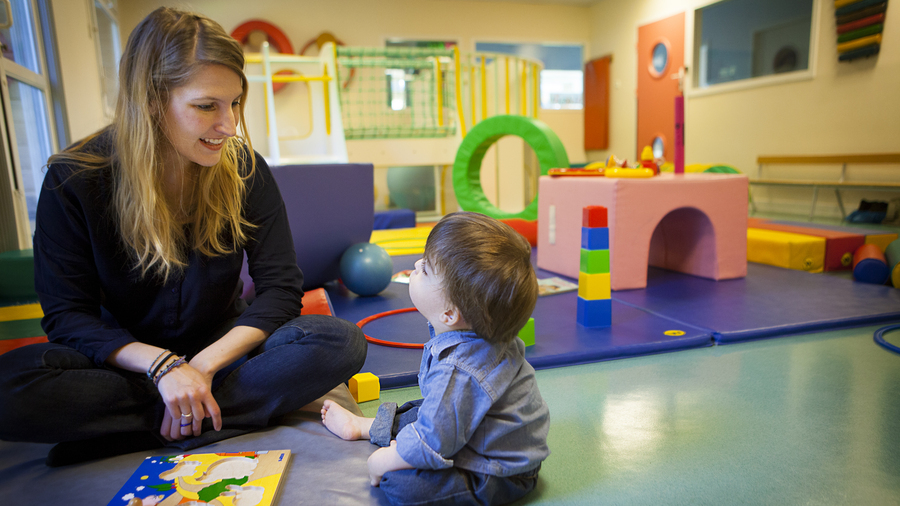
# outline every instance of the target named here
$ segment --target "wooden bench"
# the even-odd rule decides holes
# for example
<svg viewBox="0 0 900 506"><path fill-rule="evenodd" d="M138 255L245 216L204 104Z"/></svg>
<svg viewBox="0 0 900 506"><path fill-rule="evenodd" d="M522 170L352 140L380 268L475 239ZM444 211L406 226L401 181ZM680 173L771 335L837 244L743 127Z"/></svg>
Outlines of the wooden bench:
<svg viewBox="0 0 900 506"><path fill-rule="evenodd" d="M846 181L846 176L848 165L853 164L889 164L900 165L900 153L888 153L886 154L824 155L820 156L758 156L757 161L759 168L759 178L749 180L750 185L790 187L810 187L814 190L810 215L810 221L814 215L819 188L834 189L842 217L847 216L840 193L842 189L896 191L900 191L900 182L880 182ZM775 179L763 178L765 165L841 165L841 175L837 181L782 179ZM751 200L752 210L756 212L756 204Z"/></svg>

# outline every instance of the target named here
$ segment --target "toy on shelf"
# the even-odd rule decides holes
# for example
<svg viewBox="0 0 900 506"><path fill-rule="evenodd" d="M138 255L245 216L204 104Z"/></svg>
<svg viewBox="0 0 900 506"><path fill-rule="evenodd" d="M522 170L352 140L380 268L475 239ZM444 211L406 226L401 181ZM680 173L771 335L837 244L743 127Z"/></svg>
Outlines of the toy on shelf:
<svg viewBox="0 0 900 506"><path fill-rule="evenodd" d="M656 175L654 169L638 168L607 168L604 175L609 178L650 178Z"/></svg>
<svg viewBox="0 0 900 506"><path fill-rule="evenodd" d="M658 175L660 171L660 165L662 165L663 159L654 159L652 148L649 146L645 146L643 149L641 154L640 167L646 169L651 169L654 171L654 175Z"/></svg>
<svg viewBox="0 0 900 506"><path fill-rule="evenodd" d="M620 159L611 154L607 161L604 176L612 178L646 178L653 177L658 172L648 168L644 168L640 164L630 168L626 159Z"/></svg>
<svg viewBox="0 0 900 506"><path fill-rule="evenodd" d="M602 206L585 206L583 210L582 223L582 241L581 246L577 306L577 322L586 327L602 328L611 326L611 288L609 254L609 236L607 208Z"/></svg>
<svg viewBox="0 0 900 506"><path fill-rule="evenodd" d="M378 377L371 373L368 372L364 373L359 373L351 377L348 382L348 386L351 394L357 403L378 399L380 395L380 382Z"/></svg>
<svg viewBox="0 0 900 506"><path fill-rule="evenodd" d="M603 176L605 168L572 167L574 168L552 168L548 170L548 175L555 177L563 176L570 177L575 176L579 177L590 176Z"/></svg>

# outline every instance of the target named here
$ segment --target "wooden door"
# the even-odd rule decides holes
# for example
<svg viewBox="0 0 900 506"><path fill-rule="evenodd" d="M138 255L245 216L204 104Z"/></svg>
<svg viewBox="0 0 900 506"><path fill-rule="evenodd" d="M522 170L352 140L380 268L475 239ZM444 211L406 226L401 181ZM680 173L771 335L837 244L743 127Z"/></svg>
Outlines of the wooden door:
<svg viewBox="0 0 900 506"><path fill-rule="evenodd" d="M655 156L662 155L668 163L674 161L675 123L675 97L681 94L679 86L679 77L683 75L684 55L685 14L681 13L643 26L638 27L638 78L637 101L638 102L636 159L640 158L641 152L645 145L653 147Z"/></svg>

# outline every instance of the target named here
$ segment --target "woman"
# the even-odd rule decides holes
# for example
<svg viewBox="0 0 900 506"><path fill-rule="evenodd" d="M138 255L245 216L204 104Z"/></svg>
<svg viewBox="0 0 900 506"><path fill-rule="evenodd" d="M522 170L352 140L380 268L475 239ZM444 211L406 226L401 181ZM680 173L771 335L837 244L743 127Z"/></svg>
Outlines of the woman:
<svg viewBox="0 0 900 506"><path fill-rule="evenodd" d="M51 343L27 346L0 356L0 439L59 443L48 455L48 466L167 444L185 450L268 425L271 418L295 410L321 396L360 370L367 348L362 332L349 322L326 316L301 316L302 275L297 266L283 201L266 163L237 134L238 123L246 134L242 113L247 92L242 49L217 23L195 14L160 7L143 20L130 35L120 66L120 90L114 124L51 158L38 206L34 248L36 287L45 316L42 322ZM257 293L249 308L241 298L240 271L245 251Z"/></svg>

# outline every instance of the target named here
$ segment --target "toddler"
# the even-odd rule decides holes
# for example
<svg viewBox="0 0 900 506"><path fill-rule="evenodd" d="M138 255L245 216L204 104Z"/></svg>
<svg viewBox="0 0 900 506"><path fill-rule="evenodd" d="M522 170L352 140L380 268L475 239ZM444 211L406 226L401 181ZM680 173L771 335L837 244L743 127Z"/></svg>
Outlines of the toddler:
<svg viewBox="0 0 900 506"><path fill-rule="evenodd" d="M533 369L524 357L525 345L516 335L533 312L538 292L536 276L530 262L531 246L522 236L504 223L477 213L461 212L447 215L430 231L423 258L417 261L409 280L409 295L417 310L428 319L431 338L425 346L418 379L423 398L397 407L396 403L382 403L374 419L356 416L332 401L326 401L321 411L324 425L344 440L368 439L380 447L367 461L372 486L380 486L392 504L504 504L519 499L535 487L541 463L550 453L546 443L549 425L549 411L538 390Z"/></svg>

